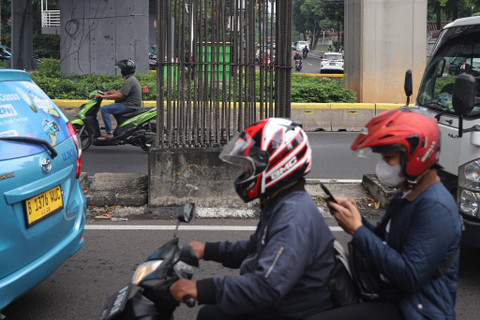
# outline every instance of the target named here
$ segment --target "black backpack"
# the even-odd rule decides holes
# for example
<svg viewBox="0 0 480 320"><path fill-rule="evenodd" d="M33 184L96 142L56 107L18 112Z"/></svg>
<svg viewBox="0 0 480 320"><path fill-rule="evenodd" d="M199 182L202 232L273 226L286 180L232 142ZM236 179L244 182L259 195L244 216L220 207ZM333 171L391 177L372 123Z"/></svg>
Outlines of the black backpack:
<svg viewBox="0 0 480 320"><path fill-rule="evenodd" d="M328 280L327 285L330 290L334 307L340 307L361 302L361 297L359 289L354 279L350 269L349 255L338 240L334 240L335 261L334 266Z"/></svg>

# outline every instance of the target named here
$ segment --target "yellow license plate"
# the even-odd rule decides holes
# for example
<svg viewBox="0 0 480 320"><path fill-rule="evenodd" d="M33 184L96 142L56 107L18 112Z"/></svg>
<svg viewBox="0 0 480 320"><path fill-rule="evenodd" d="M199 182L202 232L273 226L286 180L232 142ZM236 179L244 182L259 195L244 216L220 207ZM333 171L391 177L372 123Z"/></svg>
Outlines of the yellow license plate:
<svg viewBox="0 0 480 320"><path fill-rule="evenodd" d="M33 197L25 201L25 210L27 227L29 227L52 214L53 214L63 209L63 203L62 192L60 186L57 186L49 190Z"/></svg>

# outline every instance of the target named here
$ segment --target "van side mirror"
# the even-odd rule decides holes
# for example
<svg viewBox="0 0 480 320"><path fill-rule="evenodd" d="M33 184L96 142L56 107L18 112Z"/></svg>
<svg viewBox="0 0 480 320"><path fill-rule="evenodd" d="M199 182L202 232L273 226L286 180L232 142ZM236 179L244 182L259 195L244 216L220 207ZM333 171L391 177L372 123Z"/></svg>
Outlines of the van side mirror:
<svg viewBox="0 0 480 320"><path fill-rule="evenodd" d="M410 102L410 96L411 96L413 92L412 76L412 72L410 69L406 71L404 85L404 90L407 97L407 101L406 105L408 106Z"/></svg>
<svg viewBox="0 0 480 320"><path fill-rule="evenodd" d="M476 90L476 83L475 79L472 75L463 73L456 77L455 83L452 95L452 101L453 107L456 113L462 116L467 114L473 109L475 100Z"/></svg>

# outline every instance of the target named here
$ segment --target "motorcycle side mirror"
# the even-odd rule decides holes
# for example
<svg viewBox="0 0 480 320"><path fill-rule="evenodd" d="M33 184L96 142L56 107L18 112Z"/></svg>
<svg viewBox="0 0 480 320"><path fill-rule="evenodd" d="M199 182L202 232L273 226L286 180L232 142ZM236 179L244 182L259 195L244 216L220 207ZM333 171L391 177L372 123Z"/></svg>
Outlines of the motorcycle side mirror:
<svg viewBox="0 0 480 320"><path fill-rule="evenodd" d="M189 265L194 267L198 267L199 265L199 260L196 253L192 247L188 244L186 244L182 246L182 247L179 254L179 260Z"/></svg>
<svg viewBox="0 0 480 320"><path fill-rule="evenodd" d="M183 206L179 208L179 210L177 214L177 222L176 227L174 233L174 238L178 237L177 236L177 233L180 222L184 222L188 223L192 221L194 217L195 211L195 207L193 203L188 203Z"/></svg>
<svg viewBox="0 0 480 320"><path fill-rule="evenodd" d="M476 83L475 79L472 75L463 73L457 76L452 94L452 104L455 111L459 116L458 135L461 138L463 134L463 116L469 113L473 108L475 103L476 87Z"/></svg>
<svg viewBox="0 0 480 320"><path fill-rule="evenodd" d="M404 86L404 90L407 97L407 101L406 105L408 106L410 102L410 96L411 96L413 92L412 76L412 72L410 69L406 71L405 75Z"/></svg>
<svg viewBox="0 0 480 320"><path fill-rule="evenodd" d="M183 206L180 209L177 216L177 219L180 221L188 223L192 221L194 217L195 211L195 205L192 203L188 203Z"/></svg>

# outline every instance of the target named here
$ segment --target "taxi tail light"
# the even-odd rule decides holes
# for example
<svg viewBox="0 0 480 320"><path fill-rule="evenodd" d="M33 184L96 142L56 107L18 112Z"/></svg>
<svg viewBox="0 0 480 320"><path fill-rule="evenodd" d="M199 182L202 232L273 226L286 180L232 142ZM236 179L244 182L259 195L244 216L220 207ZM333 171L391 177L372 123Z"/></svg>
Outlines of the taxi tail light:
<svg viewBox="0 0 480 320"><path fill-rule="evenodd" d="M69 133L73 140L75 144L77 151L77 163L76 174L76 178L79 178L81 170L81 161L82 149L80 141L76 131L73 126L69 121L67 125Z"/></svg>

